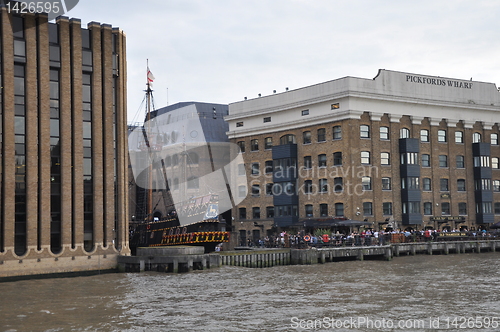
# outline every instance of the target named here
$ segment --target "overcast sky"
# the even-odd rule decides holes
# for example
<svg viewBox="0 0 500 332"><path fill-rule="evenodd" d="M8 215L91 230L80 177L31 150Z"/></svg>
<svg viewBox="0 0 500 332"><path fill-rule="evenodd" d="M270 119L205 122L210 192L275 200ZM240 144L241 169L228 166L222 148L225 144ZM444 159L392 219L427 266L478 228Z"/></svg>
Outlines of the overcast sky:
<svg viewBox="0 0 500 332"><path fill-rule="evenodd" d="M227 104L249 98L285 91L286 87L294 89L347 76L374 78L380 68L413 73L496 83L500 83L500 0L431 0L408 1L402 0L206 0L80 0L79 4L67 16L80 18L84 26L91 21L108 23L125 31L127 39L128 81L128 117L130 123L138 111L143 98L146 78L146 58L155 77L154 94L156 108L184 101L197 101Z"/></svg>

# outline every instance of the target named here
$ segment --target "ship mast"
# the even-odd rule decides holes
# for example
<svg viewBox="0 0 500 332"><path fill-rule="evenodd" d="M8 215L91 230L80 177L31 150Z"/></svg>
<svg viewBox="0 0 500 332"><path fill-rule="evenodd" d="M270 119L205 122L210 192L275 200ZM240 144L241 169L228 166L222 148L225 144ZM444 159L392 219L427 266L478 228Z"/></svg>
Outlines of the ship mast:
<svg viewBox="0 0 500 332"><path fill-rule="evenodd" d="M153 187L152 189L153 181L153 170L152 149L152 145L151 138L152 140L151 130L151 105L152 89L151 89L153 78L152 80L152 75L149 69L148 58L147 60L147 80L146 87L147 85L146 94L146 117L147 129L146 127L147 135L147 144L149 155L148 178L147 201L147 217L146 221L150 223L153 219Z"/></svg>

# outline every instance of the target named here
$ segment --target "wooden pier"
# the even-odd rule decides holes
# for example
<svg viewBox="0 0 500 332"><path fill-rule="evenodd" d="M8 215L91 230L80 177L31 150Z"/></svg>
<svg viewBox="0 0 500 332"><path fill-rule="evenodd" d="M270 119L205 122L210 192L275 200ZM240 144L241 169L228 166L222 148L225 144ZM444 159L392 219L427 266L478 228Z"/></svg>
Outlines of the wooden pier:
<svg viewBox="0 0 500 332"><path fill-rule="evenodd" d="M284 248L268 249L263 248L244 250L227 251L208 254L204 254L204 247L188 246L157 247L137 248L138 256L120 256L118 260L120 272L128 272L156 271L161 272L186 272L194 270L203 270L223 265L256 268L263 268L282 265L305 265L339 261L344 260L362 260L369 259L390 260L397 256L423 254L428 255L441 254L445 255L452 254L492 252L500 251L500 240L476 240L470 241L421 242L409 243L396 243L380 246L354 246L299 249Z"/></svg>

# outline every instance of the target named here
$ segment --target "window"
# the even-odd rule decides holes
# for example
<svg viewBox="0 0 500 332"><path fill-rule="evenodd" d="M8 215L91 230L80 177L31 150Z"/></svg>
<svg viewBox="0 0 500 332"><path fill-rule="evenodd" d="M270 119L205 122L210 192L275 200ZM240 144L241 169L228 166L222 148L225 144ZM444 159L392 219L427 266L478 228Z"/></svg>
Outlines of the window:
<svg viewBox="0 0 500 332"><path fill-rule="evenodd" d="M333 154L333 162L334 166L337 166L342 165L342 152L336 152L334 153Z"/></svg>
<svg viewBox="0 0 500 332"><path fill-rule="evenodd" d="M270 206L266 207L266 217L269 218L274 218L274 206Z"/></svg>
<svg viewBox="0 0 500 332"><path fill-rule="evenodd" d="M459 215L467 215L467 204L464 202L459 202L458 205Z"/></svg>
<svg viewBox="0 0 500 332"><path fill-rule="evenodd" d="M429 142L429 130L423 129L420 132L420 138L421 142Z"/></svg>
<svg viewBox="0 0 500 332"><path fill-rule="evenodd" d="M237 122L236 125L236 127L243 127L243 122Z"/></svg>
<svg viewBox="0 0 500 332"><path fill-rule="evenodd" d="M259 150L259 146L258 139L252 139L251 142L251 151L257 151Z"/></svg>
<svg viewBox="0 0 500 332"><path fill-rule="evenodd" d="M498 134L494 133L493 133L491 135L490 133L491 145L498 145Z"/></svg>
<svg viewBox="0 0 500 332"><path fill-rule="evenodd" d="M334 110L339 109L339 103L333 103L335 104L331 104L331 110Z"/></svg>
<svg viewBox="0 0 500 332"><path fill-rule="evenodd" d="M444 178L441 178L440 181L440 191L449 191L448 179Z"/></svg>
<svg viewBox="0 0 500 332"><path fill-rule="evenodd" d="M416 152L408 152L406 153L401 153L401 164L410 164L408 165L414 164L418 164L418 153Z"/></svg>
<svg viewBox="0 0 500 332"><path fill-rule="evenodd" d="M366 151L362 151L361 154L361 164L370 164L370 152Z"/></svg>
<svg viewBox="0 0 500 332"><path fill-rule="evenodd" d="M487 178L483 178L475 181L475 189L478 190L487 191L491 190L492 186L491 187L492 183L491 179Z"/></svg>
<svg viewBox="0 0 500 332"><path fill-rule="evenodd" d="M285 205L281 206L276 206L276 210L275 214L277 217L296 216L297 216L297 205Z"/></svg>
<svg viewBox="0 0 500 332"><path fill-rule="evenodd" d="M390 215L394 214L392 212L392 202L383 202L383 215Z"/></svg>
<svg viewBox="0 0 500 332"><path fill-rule="evenodd" d="M473 159L474 163L474 167L490 167L490 161L489 156L475 156Z"/></svg>
<svg viewBox="0 0 500 332"><path fill-rule="evenodd" d="M430 202L424 202L424 215L432 215L432 203Z"/></svg>
<svg viewBox="0 0 500 332"><path fill-rule="evenodd" d="M309 204L307 205L305 205L305 216L308 217L313 217L313 205Z"/></svg>
<svg viewBox="0 0 500 332"><path fill-rule="evenodd" d="M361 125L360 128L360 138L370 138L370 127L367 125Z"/></svg>
<svg viewBox="0 0 500 332"><path fill-rule="evenodd" d="M322 142L326 141L326 132L325 128L321 128L317 130L317 140L318 142Z"/></svg>
<svg viewBox="0 0 500 332"><path fill-rule="evenodd" d="M252 196L256 197L260 196L260 185L258 184L252 184Z"/></svg>
<svg viewBox="0 0 500 332"><path fill-rule="evenodd" d="M383 177L382 180L382 190L391 190L391 178L389 177Z"/></svg>
<svg viewBox="0 0 500 332"><path fill-rule="evenodd" d="M499 169L499 158L497 157L492 157L491 160L491 167L494 169Z"/></svg>
<svg viewBox="0 0 500 332"><path fill-rule="evenodd" d="M265 140L265 149L268 150L272 148L273 144L273 142L272 137L266 137Z"/></svg>
<svg viewBox="0 0 500 332"><path fill-rule="evenodd" d="M381 152L381 165L390 165L390 154L387 152Z"/></svg>
<svg viewBox="0 0 500 332"><path fill-rule="evenodd" d="M380 139L383 140L389 140L390 136L389 135L389 127L382 126L381 128L380 126Z"/></svg>
<svg viewBox="0 0 500 332"><path fill-rule="evenodd" d="M273 173L273 161L271 160L267 160L269 161L265 161L265 173L268 174Z"/></svg>
<svg viewBox="0 0 500 332"><path fill-rule="evenodd" d="M430 164L430 155L428 154L422 154L422 167L428 167L432 166Z"/></svg>
<svg viewBox="0 0 500 332"><path fill-rule="evenodd" d="M461 155L457 155L456 158L456 167L459 168L465 168L465 165L464 156Z"/></svg>
<svg viewBox="0 0 500 332"><path fill-rule="evenodd" d="M404 202L402 205L402 212L403 214L412 213L410 214L416 213L420 213L420 202L416 201L411 201L409 202Z"/></svg>
<svg viewBox="0 0 500 332"><path fill-rule="evenodd" d="M240 149L240 150L243 154L245 151L245 142L243 141L238 141L237 144Z"/></svg>
<svg viewBox="0 0 500 332"><path fill-rule="evenodd" d="M251 170L251 174L254 175L258 175L260 174L259 167L260 167L259 163L252 163Z"/></svg>
<svg viewBox="0 0 500 332"><path fill-rule="evenodd" d="M498 215L499 213L500 215L500 202L496 202L495 204L494 202L494 213Z"/></svg>
<svg viewBox="0 0 500 332"><path fill-rule="evenodd" d="M461 131L455 131L455 142L458 143L464 143L463 136L463 132Z"/></svg>
<svg viewBox="0 0 500 332"><path fill-rule="evenodd" d="M327 193L329 192L328 187L327 179L325 178L321 179L319 179L319 187L320 193Z"/></svg>
<svg viewBox="0 0 500 332"><path fill-rule="evenodd" d="M466 191L465 179L457 179L457 191Z"/></svg>
<svg viewBox="0 0 500 332"><path fill-rule="evenodd" d="M253 207L252 209L252 213L253 219L260 219L260 207Z"/></svg>
<svg viewBox="0 0 500 332"><path fill-rule="evenodd" d="M364 202L363 205L363 215L365 216L369 216L373 215L372 204L372 202Z"/></svg>
<svg viewBox="0 0 500 332"><path fill-rule="evenodd" d="M327 165L327 163L326 154L321 154L319 155L318 156L318 167L326 167Z"/></svg>
<svg viewBox="0 0 500 332"><path fill-rule="evenodd" d="M476 143L481 142L481 134L476 132L474 133L473 134L473 143Z"/></svg>
<svg viewBox="0 0 500 332"><path fill-rule="evenodd" d="M266 191L266 195L268 196L272 196L273 194L273 190L274 184L272 183L266 183L266 187L265 185Z"/></svg>
<svg viewBox="0 0 500 332"><path fill-rule="evenodd" d="M295 135L291 134L286 134L288 135L282 135L284 136L280 137L280 145L291 144L296 144L296 139Z"/></svg>
<svg viewBox="0 0 500 332"><path fill-rule="evenodd" d="M400 138L404 139L406 138L410 138L410 130L407 128L401 128L400 131Z"/></svg>
<svg viewBox="0 0 500 332"><path fill-rule="evenodd" d="M328 204L320 204L320 216L323 217L328 216Z"/></svg>
<svg viewBox="0 0 500 332"><path fill-rule="evenodd" d="M492 183L492 187L494 192L500 192L500 180L493 180Z"/></svg>
<svg viewBox="0 0 500 332"><path fill-rule="evenodd" d="M371 177L365 176L363 177L362 178L362 187L364 191L368 190L372 190L372 186Z"/></svg>
<svg viewBox="0 0 500 332"><path fill-rule="evenodd" d="M422 181L422 187L423 191L431 191L431 179L429 178L423 178Z"/></svg>
<svg viewBox="0 0 500 332"><path fill-rule="evenodd" d="M344 207L343 203L335 203L335 216L337 217L344 216Z"/></svg>
<svg viewBox="0 0 500 332"><path fill-rule="evenodd" d="M244 208L239 208L239 219L243 219L242 220L246 219L246 208L242 207Z"/></svg>
<svg viewBox="0 0 500 332"><path fill-rule="evenodd" d="M303 132L303 144L310 144L311 142L311 138L312 136L310 131L307 131Z"/></svg>
<svg viewBox="0 0 500 332"><path fill-rule="evenodd" d="M477 213L489 214L492 213L492 202L483 202L481 203L476 203L476 209Z"/></svg>
<svg viewBox="0 0 500 332"><path fill-rule="evenodd" d="M406 178L402 178L401 181L402 189L417 190L419 189L419 177L408 177Z"/></svg>
<svg viewBox="0 0 500 332"><path fill-rule="evenodd" d="M438 142L447 142L446 131L447 130L438 130Z"/></svg>
<svg viewBox="0 0 500 332"><path fill-rule="evenodd" d="M312 192L312 180L305 180L304 183L304 193L307 194L311 194Z"/></svg>
<svg viewBox="0 0 500 332"><path fill-rule="evenodd" d="M447 156L445 155L439 155L439 167L448 167Z"/></svg>
<svg viewBox="0 0 500 332"><path fill-rule="evenodd" d="M336 140L341 139L342 137L342 135L341 126L334 126L333 129L333 139Z"/></svg>
<svg viewBox="0 0 500 332"><path fill-rule="evenodd" d="M309 110L302 110L301 115L304 116L309 115Z"/></svg>
<svg viewBox="0 0 500 332"><path fill-rule="evenodd" d="M305 156L304 159L304 168L307 169L311 169L312 167L312 161L311 156Z"/></svg>
<svg viewBox="0 0 500 332"><path fill-rule="evenodd" d="M441 203L442 215L450 215L450 203L448 202L443 202Z"/></svg>
<svg viewBox="0 0 500 332"><path fill-rule="evenodd" d="M334 180L334 192L342 192L343 190L343 178L341 177L335 177Z"/></svg>

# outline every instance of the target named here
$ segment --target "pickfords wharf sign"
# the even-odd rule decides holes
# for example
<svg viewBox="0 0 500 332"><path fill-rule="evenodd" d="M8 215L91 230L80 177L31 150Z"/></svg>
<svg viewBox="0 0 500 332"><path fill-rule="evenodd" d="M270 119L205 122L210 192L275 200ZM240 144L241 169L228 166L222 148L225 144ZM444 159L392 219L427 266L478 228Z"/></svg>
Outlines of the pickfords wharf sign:
<svg viewBox="0 0 500 332"><path fill-rule="evenodd" d="M435 78L412 75L406 74L406 81L408 82L424 84L432 85L445 86L457 88L471 89L474 83L470 82L466 82L455 80L445 79L439 78Z"/></svg>

